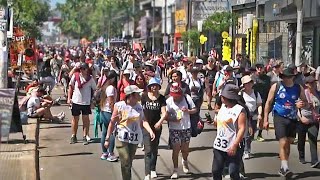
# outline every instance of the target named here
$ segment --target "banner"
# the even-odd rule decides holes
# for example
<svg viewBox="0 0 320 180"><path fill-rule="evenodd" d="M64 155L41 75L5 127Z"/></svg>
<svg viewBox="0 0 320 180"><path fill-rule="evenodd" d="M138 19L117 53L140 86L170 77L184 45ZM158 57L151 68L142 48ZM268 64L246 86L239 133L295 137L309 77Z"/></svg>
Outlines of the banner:
<svg viewBox="0 0 320 180"><path fill-rule="evenodd" d="M8 138L10 132L22 132L22 126L21 122L20 115L17 98L16 96L15 89L0 89L0 123L1 139Z"/></svg>

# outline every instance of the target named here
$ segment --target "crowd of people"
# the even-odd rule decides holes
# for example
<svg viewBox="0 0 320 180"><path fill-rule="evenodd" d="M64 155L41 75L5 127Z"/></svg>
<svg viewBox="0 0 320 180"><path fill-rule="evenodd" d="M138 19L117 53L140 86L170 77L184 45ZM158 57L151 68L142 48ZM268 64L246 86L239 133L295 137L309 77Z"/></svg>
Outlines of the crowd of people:
<svg viewBox="0 0 320 180"><path fill-rule="evenodd" d="M262 131L269 128L269 118L271 112L274 125L276 138L279 142L279 152L280 162L279 175L287 177L292 175L288 165L291 144L297 139L297 146L300 162L305 164L305 142L307 133L310 145L311 157L311 167L318 167L319 163L317 152L317 141L320 117L319 112L320 104L319 83L320 68L315 69L305 63L294 65L285 66L282 61L271 59L266 64L260 63L252 64L247 57L237 54L236 59L230 62L221 60L216 51L212 49L209 54L198 57L186 57L181 50L177 52L159 54L155 52L147 53L127 48L104 49L100 48L79 48L75 47L65 48L48 47L41 50L42 55L39 61L39 79L30 85L30 95L20 105L26 104L26 108L29 117L43 116L45 119L63 121L65 115L64 111L54 117L50 111L50 106L58 101L41 97L51 92L54 86L59 84L63 86L65 99L70 107L72 116L72 130L70 144L78 143L77 133L80 114L83 124L83 136L82 143L87 146L91 141L89 134L90 120L89 116L94 108L94 119L97 123L102 125L101 148L102 154L100 159L114 162L120 159L122 176L123 180L130 180L132 165L137 148L142 144L145 155L145 180L156 178L158 174L156 170L158 150L163 124L168 124L169 134L169 141L168 148L172 149L172 155L173 171L170 179L179 179L179 154L182 153L182 168L184 173L189 173L188 159L189 153L189 144L191 139L199 135L203 126L200 114L202 104L205 100L210 113L206 115L208 124L212 124L217 127L217 133L213 145L213 154L212 173L213 179L220 179L224 176L228 176L232 179L240 179L245 177L245 161L253 156L251 144L253 140L264 141ZM42 85L49 87L47 93ZM160 89L165 89L164 94L160 94ZM162 83L168 79L167 87ZM229 173L223 173L227 167ZM115 147L119 156L116 156Z"/></svg>

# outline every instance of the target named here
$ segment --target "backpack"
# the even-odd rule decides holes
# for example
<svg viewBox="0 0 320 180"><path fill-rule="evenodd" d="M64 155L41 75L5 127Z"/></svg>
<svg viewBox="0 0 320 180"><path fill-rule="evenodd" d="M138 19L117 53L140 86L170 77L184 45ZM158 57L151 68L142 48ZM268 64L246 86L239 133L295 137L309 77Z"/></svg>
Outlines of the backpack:
<svg viewBox="0 0 320 180"><path fill-rule="evenodd" d="M190 114L191 133L191 136L194 137L195 137L203 131L204 127L204 123L201 119L201 118L198 113L194 114ZM188 101L187 98L187 96L184 96L185 100L188 105L188 109L192 108L191 107L191 106Z"/></svg>
<svg viewBox="0 0 320 180"><path fill-rule="evenodd" d="M128 66L129 62L129 60L128 60L124 62L124 69L122 70L126 70Z"/></svg>
<svg viewBox="0 0 320 180"><path fill-rule="evenodd" d="M223 77L221 72L219 71L220 72L216 72L218 73L218 77L216 81L216 88L218 88L218 86Z"/></svg>

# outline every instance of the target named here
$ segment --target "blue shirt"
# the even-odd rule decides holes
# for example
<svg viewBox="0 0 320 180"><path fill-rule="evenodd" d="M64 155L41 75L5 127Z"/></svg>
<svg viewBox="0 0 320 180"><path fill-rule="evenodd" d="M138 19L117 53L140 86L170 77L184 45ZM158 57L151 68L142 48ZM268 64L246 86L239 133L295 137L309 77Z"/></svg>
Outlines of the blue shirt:
<svg viewBox="0 0 320 180"><path fill-rule="evenodd" d="M297 109L295 104L298 99L299 99L301 90L299 85L297 84L291 87L287 87L280 83L280 86L278 92L276 92L274 103L273 112L278 115L285 118L292 119L297 119Z"/></svg>

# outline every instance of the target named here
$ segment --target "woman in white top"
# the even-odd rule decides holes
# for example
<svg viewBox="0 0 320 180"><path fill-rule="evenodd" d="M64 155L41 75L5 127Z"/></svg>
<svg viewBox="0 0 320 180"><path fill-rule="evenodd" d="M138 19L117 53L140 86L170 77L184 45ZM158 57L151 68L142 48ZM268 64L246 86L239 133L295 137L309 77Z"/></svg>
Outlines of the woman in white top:
<svg viewBox="0 0 320 180"><path fill-rule="evenodd" d="M142 126L150 134L150 138L153 142L155 135L150 126L148 122L145 120L142 106L138 103L141 99L140 94L143 90L134 85L130 85L124 88L125 97L124 101L117 102L114 106L111 121L109 125L107 134L105 140L105 147L109 149L110 143L110 138L114 128L115 124L117 124L116 135L116 145L121 163L121 168L122 176L123 180L131 180L131 173L132 163L139 143L141 143L143 138L142 131Z"/></svg>
<svg viewBox="0 0 320 180"><path fill-rule="evenodd" d="M118 76L120 76L120 71L116 63L115 57L111 57L110 62L110 70L111 70L115 71Z"/></svg>
<svg viewBox="0 0 320 180"><path fill-rule="evenodd" d="M117 75L115 71L111 70L106 76L106 81L102 88L100 106L101 111L100 112L100 121L102 124L102 130L101 143L102 151L101 160L107 160L111 162L117 161L117 157L114 154L114 152L115 140L113 135L111 135L110 140L110 145L108 149L106 149L104 145L107 132L110 121L111 123L111 118L114 105L116 103L117 93L116 85L117 83Z"/></svg>
<svg viewBox="0 0 320 180"><path fill-rule="evenodd" d="M194 114L198 111L191 97L187 94L184 95L182 89L178 83L172 83L170 90L170 97L166 101L167 107L167 111L169 116L167 121L170 121L169 126L169 138L171 142L173 151L172 152L172 157L174 168L173 175L172 173L171 179L178 179L178 159L180 151L181 151L183 159L182 162L183 166L183 170L185 173L189 173L188 163L187 159L189 154L189 145L191 137L191 129L190 114Z"/></svg>
<svg viewBox="0 0 320 180"><path fill-rule="evenodd" d="M222 173L227 161L229 168L229 172L231 179L240 179L239 173L240 169L240 165L242 158L244 144L243 142L244 134L246 129L246 125L247 113L244 107L246 105L240 105L239 101L240 99L239 92L239 88L235 85L231 84L227 84L222 90L221 95L222 106L218 113L217 117L214 123L217 127L217 135L214 141L213 148L214 157L212 167L213 179L222 180Z"/></svg>
<svg viewBox="0 0 320 180"><path fill-rule="evenodd" d="M262 120L262 111L263 113L262 105L262 101L261 97L259 93L254 91L253 88L254 82L251 76L247 75L246 75L241 78L241 80L243 88L240 93L240 94L243 98L245 101L247 107L248 107L250 114L250 121L248 131L246 131L245 138L244 159L249 159L251 156L251 145L253 138L254 140L254 135L257 130L257 125L259 120L260 123Z"/></svg>

